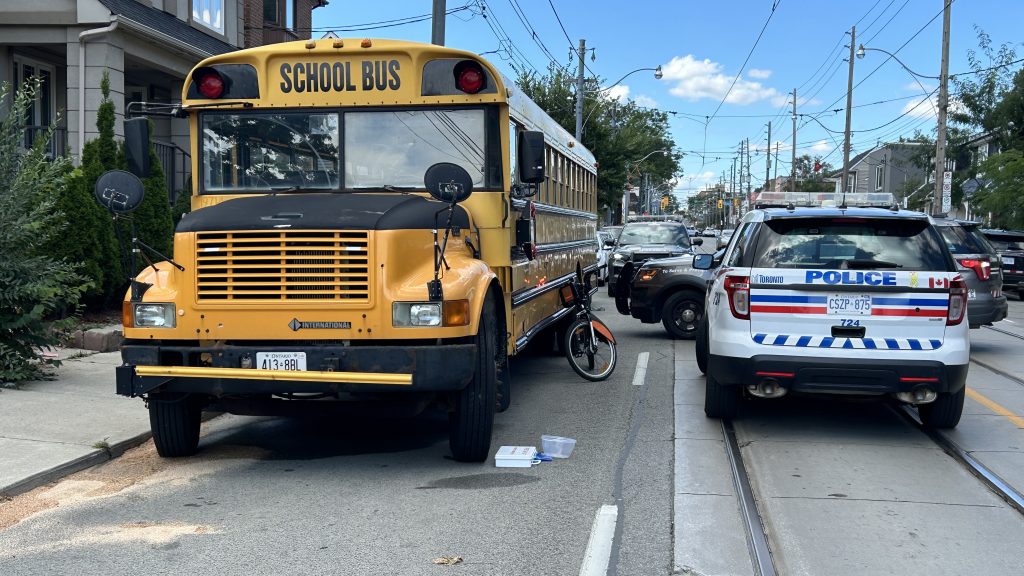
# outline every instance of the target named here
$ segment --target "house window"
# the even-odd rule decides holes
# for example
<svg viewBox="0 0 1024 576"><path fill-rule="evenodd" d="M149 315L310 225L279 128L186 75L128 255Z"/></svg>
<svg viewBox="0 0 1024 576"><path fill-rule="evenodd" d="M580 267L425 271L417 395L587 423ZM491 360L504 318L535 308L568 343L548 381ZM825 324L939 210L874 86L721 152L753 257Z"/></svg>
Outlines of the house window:
<svg viewBox="0 0 1024 576"><path fill-rule="evenodd" d="M39 88L27 112L26 125L27 129L24 137L24 146L29 149L41 133L53 123L56 94L54 81L55 75L55 70L53 66L37 61L19 56L15 56L13 60L14 68L14 84L16 89L20 89L24 82L40 81Z"/></svg>
<svg viewBox="0 0 1024 576"><path fill-rule="evenodd" d="M279 20L279 11L278 0L263 0L263 18L266 23L277 23Z"/></svg>
<svg viewBox="0 0 1024 576"><path fill-rule="evenodd" d="M875 167L875 190L882 190L884 186L884 166L880 165Z"/></svg>
<svg viewBox="0 0 1024 576"><path fill-rule="evenodd" d="M224 0L192 0L192 15L193 21L220 34L224 34Z"/></svg>
<svg viewBox="0 0 1024 576"><path fill-rule="evenodd" d="M296 0L284 0L285 4L285 27L289 30L295 30L295 4Z"/></svg>
<svg viewBox="0 0 1024 576"><path fill-rule="evenodd" d="M847 187L846 192L856 192L857 176L857 172L849 172L847 179Z"/></svg>

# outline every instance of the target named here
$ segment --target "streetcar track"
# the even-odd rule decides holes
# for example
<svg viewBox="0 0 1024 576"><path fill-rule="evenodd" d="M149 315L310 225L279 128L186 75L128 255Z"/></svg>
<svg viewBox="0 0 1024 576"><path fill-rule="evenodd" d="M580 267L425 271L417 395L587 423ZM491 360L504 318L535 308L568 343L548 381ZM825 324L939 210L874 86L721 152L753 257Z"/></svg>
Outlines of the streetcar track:
<svg viewBox="0 0 1024 576"><path fill-rule="evenodd" d="M1024 335L1018 334L1017 333L987 325L984 325L983 328L984 328L1023 340L1024 340Z"/></svg>
<svg viewBox="0 0 1024 576"><path fill-rule="evenodd" d="M903 405L894 409L926 435L956 461L963 466L998 496L1004 500L1019 513L1024 514L1024 495L993 471L978 460L968 451L963 448L953 440L941 432L924 427L915 410L908 405Z"/></svg>
<svg viewBox="0 0 1024 576"><path fill-rule="evenodd" d="M746 469L743 463L741 451L732 422L728 420L721 420L728 458L739 503L740 513L743 519L746 530L748 548L754 568L760 576L776 576L776 570L768 541Z"/></svg>

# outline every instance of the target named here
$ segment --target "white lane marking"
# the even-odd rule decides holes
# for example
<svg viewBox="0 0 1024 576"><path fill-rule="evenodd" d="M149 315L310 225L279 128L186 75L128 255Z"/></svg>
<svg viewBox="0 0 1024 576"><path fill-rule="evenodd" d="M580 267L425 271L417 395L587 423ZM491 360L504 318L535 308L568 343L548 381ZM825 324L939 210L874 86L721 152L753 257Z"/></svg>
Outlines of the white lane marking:
<svg viewBox="0 0 1024 576"><path fill-rule="evenodd" d="M1007 319L1004 318L1005 321L1011 323L1016 323L1013 320Z"/></svg>
<svg viewBox="0 0 1024 576"><path fill-rule="evenodd" d="M642 352L639 353L636 367L632 384L635 386L643 385L646 376L648 360L649 360L649 352Z"/></svg>
<svg viewBox="0 0 1024 576"><path fill-rule="evenodd" d="M606 574L610 559L612 543L616 526L618 510L616 505L604 505L597 511L590 534L583 563L579 572L580 576L602 576Z"/></svg>

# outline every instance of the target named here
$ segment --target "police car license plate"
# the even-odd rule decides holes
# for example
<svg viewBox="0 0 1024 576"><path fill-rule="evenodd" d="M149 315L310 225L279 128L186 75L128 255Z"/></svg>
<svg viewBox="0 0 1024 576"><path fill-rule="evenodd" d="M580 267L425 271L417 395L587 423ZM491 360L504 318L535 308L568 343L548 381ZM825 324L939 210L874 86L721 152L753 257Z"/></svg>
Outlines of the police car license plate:
<svg viewBox="0 0 1024 576"><path fill-rule="evenodd" d="M287 371L306 371L306 356L305 352L258 352L256 355L256 365L257 369Z"/></svg>
<svg viewBox="0 0 1024 576"><path fill-rule="evenodd" d="M827 297L827 313L833 315L871 315L871 295L842 293L844 294L829 294Z"/></svg>

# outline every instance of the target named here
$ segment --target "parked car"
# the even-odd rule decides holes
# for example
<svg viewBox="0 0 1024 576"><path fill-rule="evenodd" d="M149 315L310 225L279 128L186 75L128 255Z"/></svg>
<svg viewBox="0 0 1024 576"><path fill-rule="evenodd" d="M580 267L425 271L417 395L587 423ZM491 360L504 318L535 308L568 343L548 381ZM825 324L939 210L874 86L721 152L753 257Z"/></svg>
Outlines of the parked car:
<svg viewBox="0 0 1024 576"><path fill-rule="evenodd" d="M696 228L691 226L687 226L687 230L688 236L693 237L697 236L698 232Z"/></svg>
<svg viewBox="0 0 1024 576"><path fill-rule="evenodd" d="M1000 258L1002 274L1003 289L1005 293L1015 293L1019 300L1024 294L1024 231L1015 231L984 229L980 231L995 249Z"/></svg>
<svg viewBox="0 0 1024 576"><path fill-rule="evenodd" d="M694 347L698 368L706 374L705 411L708 417L736 418L744 394L766 399L782 397L790 392L894 397L901 402L916 406L923 425L930 428L955 428L962 414L970 353L969 328L964 320L968 285L963 278L975 274L954 261L937 228L946 226L951 237L970 238L969 231L954 221L940 226L923 213L874 207L857 207L851 193L848 207L757 208L744 214L739 234L722 256L703 254L693 257L693 267L714 272Z"/></svg>
<svg viewBox="0 0 1024 576"><path fill-rule="evenodd" d="M608 281L608 296L616 297L618 278L625 275L624 296L628 295L628 282L632 280L632 274L640 264L651 259L678 256L692 253L692 246L703 244L700 238L689 239L685 226L681 222L633 222L625 224L617 241L615 250L611 256Z"/></svg>
<svg viewBox="0 0 1024 576"><path fill-rule="evenodd" d="M979 328L984 325L990 325L1005 318L1008 310L1006 298L1002 291L1002 267L1001 260L993 246L986 240L979 227L980 223L941 218L932 218L933 224L940 233L956 263L967 285L968 291L968 321L971 328Z"/></svg>
<svg viewBox="0 0 1024 576"><path fill-rule="evenodd" d="M727 246L731 238L735 231L734 229L723 229L720 233L718 237L718 248L723 248Z"/></svg>
<svg viewBox="0 0 1024 576"><path fill-rule="evenodd" d="M693 255L686 255L678 257L649 260L640 266L631 283L627 298L628 309L624 313L645 323L656 323L660 321L670 336L682 339L690 339L694 337L704 315L705 293L714 273L709 270L697 270L692 267Z"/></svg>
<svg viewBox="0 0 1024 576"><path fill-rule="evenodd" d="M597 276L598 284L602 285L607 281L608 275L608 259L614 248L614 239L611 233L604 230L600 230L596 232L597 240L597 259L598 271Z"/></svg>

